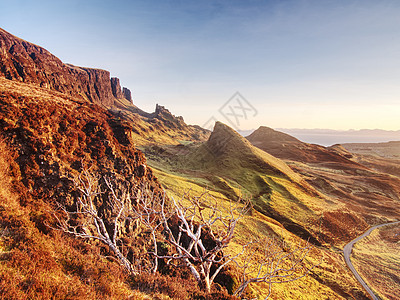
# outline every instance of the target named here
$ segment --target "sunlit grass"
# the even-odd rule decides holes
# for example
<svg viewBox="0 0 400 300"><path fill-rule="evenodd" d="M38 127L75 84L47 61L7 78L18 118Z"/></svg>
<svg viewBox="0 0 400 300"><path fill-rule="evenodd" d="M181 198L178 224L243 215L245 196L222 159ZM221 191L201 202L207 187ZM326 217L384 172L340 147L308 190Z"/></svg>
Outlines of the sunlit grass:
<svg viewBox="0 0 400 300"><path fill-rule="evenodd" d="M368 284L381 299L395 299L400 293L400 287L399 283L400 279L400 224L383 227L376 229L367 237L356 243L353 248L352 261L354 266Z"/></svg>
<svg viewBox="0 0 400 300"><path fill-rule="evenodd" d="M320 279L318 281L314 276L310 275L291 283L275 284L270 299L344 299L329 287L329 285L340 285L342 289L350 291L356 288L357 284L352 276L345 267L340 253L332 252L323 248L315 248L307 259L310 264L321 264L311 272ZM303 241L292 233L288 231L277 221L262 214L253 209L251 213L246 215L238 224L235 237L226 250L227 253L235 254L241 251L243 245L252 240L268 238L283 239L290 247L294 247ZM212 189L212 183L204 185L204 178L191 177L184 173L180 177L176 172L172 174L167 172L165 167L163 170L153 169L157 177L163 185L168 195L172 196L179 200L187 190L194 195L203 193L205 185ZM294 209L295 207L291 201L286 199L277 191L273 191L271 201L277 205L281 204L281 209ZM263 300L268 293L268 288L266 284L252 285L249 290L253 296ZM228 208L230 199L225 194L211 190L208 193L217 200L219 205L223 208ZM307 200L308 195L299 190L296 196L300 195ZM286 181L274 178L278 182L287 186ZM234 187L236 194L240 194L239 188ZM295 187L291 188L291 192L296 191ZM230 183L226 181L229 186L233 188ZM304 214L304 223L307 219ZM321 284L320 280L326 283Z"/></svg>

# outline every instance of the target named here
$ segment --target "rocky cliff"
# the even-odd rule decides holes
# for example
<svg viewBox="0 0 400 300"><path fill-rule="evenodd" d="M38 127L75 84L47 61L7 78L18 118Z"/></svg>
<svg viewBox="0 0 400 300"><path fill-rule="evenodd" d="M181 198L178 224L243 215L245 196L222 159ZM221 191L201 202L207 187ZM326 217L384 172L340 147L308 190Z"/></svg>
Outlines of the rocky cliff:
<svg viewBox="0 0 400 300"><path fill-rule="evenodd" d="M122 92L124 96L124 98L128 100L129 101L133 102L132 99L131 92L128 88L124 87L123 86L123 90Z"/></svg>
<svg viewBox="0 0 400 300"><path fill-rule="evenodd" d="M80 194L76 183L80 174L87 170L94 180L89 182L101 186L101 195L93 200L109 234L115 234L112 196L105 183L105 178L109 178L118 196L130 195L123 204L129 212L142 193L142 188L150 191L156 198L163 189L148 166L144 154L136 148L132 124L124 121L99 105L32 84L0 78L0 253L2 264L8 265L0 271L0 299L47 299L56 294L61 300L70 296L75 299L128 299L133 291L116 289L112 282L121 287L124 281L118 262L102 259L93 253L102 253L103 257L112 257L112 252L100 242L78 240L50 228L57 228L53 212L63 218L60 207L74 211ZM128 259L136 262L138 257L146 257L146 249L149 239L135 229L135 223L125 218L119 225L117 239L123 243L121 250ZM35 282L28 291L23 286L23 281ZM101 272L108 275L104 282L97 276ZM25 269L21 273L17 272L23 264ZM100 286L102 291L91 286ZM7 248L7 257L3 254Z"/></svg>
<svg viewBox="0 0 400 300"><path fill-rule="evenodd" d="M70 184L67 174L75 174L85 168L90 168L94 173L110 176L115 179L115 184L122 189L128 188L134 196L137 186L144 184L152 189L161 189L151 169L147 167L146 159L142 152L135 147L135 141L132 134L134 129L130 123L124 121L97 105L29 84L21 83L0 78L0 126L1 138L5 139L10 147L16 151L14 158L18 165L21 181L34 198L52 202L56 200L63 204L70 196Z"/></svg>
<svg viewBox="0 0 400 300"><path fill-rule="evenodd" d="M79 67L64 63L45 49L16 37L0 28L0 76L9 79L34 84L38 86L54 90L72 96L81 98L107 106L113 105L115 98L124 98L117 78L110 79L110 73L105 70Z"/></svg>
<svg viewBox="0 0 400 300"><path fill-rule="evenodd" d="M118 99L119 99L123 98L123 94L121 88L119 80L117 77L112 77L111 80L111 85L113 96Z"/></svg>

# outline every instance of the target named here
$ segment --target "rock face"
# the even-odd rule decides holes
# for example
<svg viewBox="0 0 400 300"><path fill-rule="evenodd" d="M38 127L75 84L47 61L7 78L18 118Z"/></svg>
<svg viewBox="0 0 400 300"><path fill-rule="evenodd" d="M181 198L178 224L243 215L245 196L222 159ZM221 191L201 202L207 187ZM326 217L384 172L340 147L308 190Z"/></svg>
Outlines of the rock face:
<svg viewBox="0 0 400 300"><path fill-rule="evenodd" d="M175 116L167 109L163 106L156 104L156 109L154 113L154 117L160 120L165 121L163 122L169 126L169 128L183 129L186 125L184 121L182 116Z"/></svg>
<svg viewBox="0 0 400 300"><path fill-rule="evenodd" d="M132 99L131 92L128 88L124 87L123 86L123 91L122 91L124 98L131 102L133 102Z"/></svg>
<svg viewBox="0 0 400 300"><path fill-rule="evenodd" d="M124 98L123 97L123 95L121 89L120 83L118 78L116 77L112 77L111 80L111 85L113 96L118 99Z"/></svg>
<svg viewBox="0 0 400 300"><path fill-rule="evenodd" d="M105 70L79 67L64 63L45 49L16 37L0 28L0 76L11 80L15 80L27 83L32 83L36 85L54 90L74 97L78 97L107 106L113 105L115 98L123 97L119 83L117 78L110 79L110 73Z"/></svg>
<svg viewBox="0 0 400 300"><path fill-rule="evenodd" d="M62 61L45 49L16 37L0 28L0 79L5 78L11 81L24 83L54 91L60 92L75 99L81 99L113 109L120 109L125 117L131 122L138 122L137 114L147 118L135 128L140 140L148 136L149 131L157 131L161 141L166 138L172 141L177 139L177 129L181 140L206 140L211 132L196 126L186 125L182 117L175 117L168 110L161 106L157 106L155 113L148 113L144 112L133 105L126 107L126 103L120 106L121 102L116 100L125 99L132 102L131 91L125 87L121 90L120 81L117 77L110 78L110 72L101 69L85 68L63 63Z"/></svg>

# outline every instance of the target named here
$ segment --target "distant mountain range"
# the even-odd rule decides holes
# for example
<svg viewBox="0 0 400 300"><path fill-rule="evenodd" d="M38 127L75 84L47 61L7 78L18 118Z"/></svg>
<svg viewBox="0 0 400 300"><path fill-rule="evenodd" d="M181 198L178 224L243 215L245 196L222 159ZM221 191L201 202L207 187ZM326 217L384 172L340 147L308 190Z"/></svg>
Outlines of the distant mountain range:
<svg viewBox="0 0 400 300"><path fill-rule="evenodd" d="M309 129L287 128L276 128L276 130L289 134L304 142L326 146L330 146L335 144L350 143L376 143L394 141L400 141L400 130L395 131L376 129L346 130L320 129ZM250 135L255 130L243 130L238 132L244 136Z"/></svg>

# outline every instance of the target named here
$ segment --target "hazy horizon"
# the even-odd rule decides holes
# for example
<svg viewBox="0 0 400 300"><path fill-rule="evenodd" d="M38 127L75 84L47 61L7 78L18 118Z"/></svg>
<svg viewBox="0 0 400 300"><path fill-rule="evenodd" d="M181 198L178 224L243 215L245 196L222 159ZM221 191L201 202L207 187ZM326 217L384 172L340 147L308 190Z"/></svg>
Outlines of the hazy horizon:
<svg viewBox="0 0 400 300"><path fill-rule="evenodd" d="M136 105L146 111L153 111L156 103L163 105L176 115L182 115L187 123L202 126L211 120L218 119L236 128L256 128L261 125L277 128L331 128L337 130L371 128L390 130L400 130L400 84L400 34L400 2L392 0L374 1L370 0L332 1L305 0L271 1L252 0L244 3L240 1L121 1L53 1L45 0L32 2L17 0L0 4L1 27L13 34L47 49L66 63L109 70L112 76L119 77L122 84L131 90ZM238 91L242 98L238 103L234 98Z"/></svg>
<svg viewBox="0 0 400 300"><path fill-rule="evenodd" d="M335 144L356 143L383 143L393 141L400 141L400 130L394 131L390 131L378 129L344 130L323 129L319 128L310 129L298 128L273 128L273 129L290 135L298 139L303 142L325 146L331 146ZM257 129L251 129L249 130L241 130L237 131L243 136L246 137Z"/></svg>

